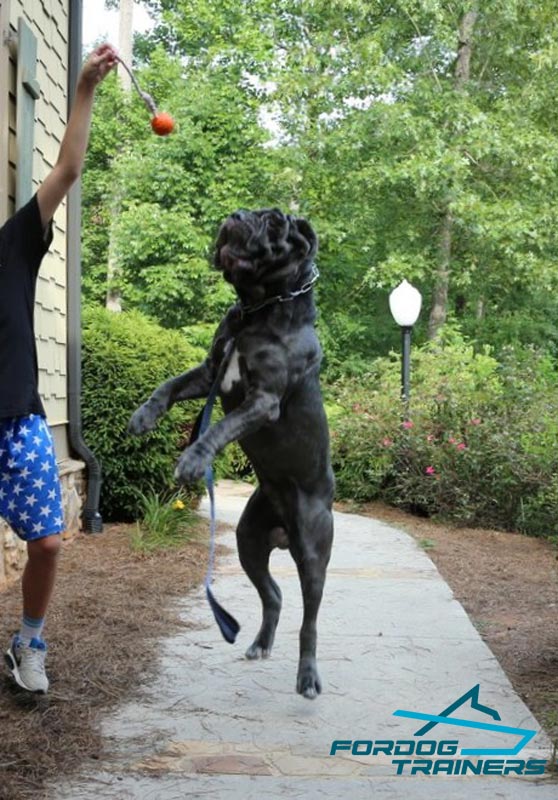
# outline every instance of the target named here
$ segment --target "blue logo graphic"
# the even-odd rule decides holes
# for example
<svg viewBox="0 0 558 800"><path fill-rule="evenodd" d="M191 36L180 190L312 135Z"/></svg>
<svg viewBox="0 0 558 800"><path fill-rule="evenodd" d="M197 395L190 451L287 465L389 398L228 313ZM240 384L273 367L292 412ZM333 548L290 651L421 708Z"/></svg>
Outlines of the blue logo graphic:
<svg viewBox="0 0 558 800"><path fill-rule="evenodd" d="M514 748L461 748L461 755L493 755L512 756L516 755L537 735L535 730L512 727L491 723L477 722L450 716L457 709L470 700L472 708L500 722L501 717L496 710L481 704L479 700L480 684L477 684L438 714L429 714L405 710L397 710L392 714L396 716L420 720L428 720L427 724L415 732L414 736L423 736L438 724L443 723L452 726L505 733L520 736L519 741Z"/></svg>
<svg viewBox="0 0 558 800"><path fill-rule="evenodd" d="M391 763L396 769L395 775L461 776L476 775L497 775L542 776L550 763L555 769L554 759L525 756L517 757L536 734L535 730L504 725L497 710L479 702L480 687L478 683L439 713L429 713L400 709L393 712L393 716L423 721L423 725L407 738L396 739L378 738L336 739L332 741L329 755L334 756L349 753L353 757L391 758ZM458 739L438 739L424 736L441 724L456 728L510 735L519 738L513 747L462 747ZM463 711L457 711L464 706L489 718L489 721L475 721L463 718Z"/></svg>

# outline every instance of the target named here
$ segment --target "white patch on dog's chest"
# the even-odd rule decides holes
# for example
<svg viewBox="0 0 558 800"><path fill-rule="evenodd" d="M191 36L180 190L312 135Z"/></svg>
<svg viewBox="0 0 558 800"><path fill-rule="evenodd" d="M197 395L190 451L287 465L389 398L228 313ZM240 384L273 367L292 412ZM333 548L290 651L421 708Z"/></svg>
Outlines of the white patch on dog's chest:
<svg viewBox="0 0 558 800"><path fill-rule="evenodd" d="M239 362L238 350L235 348L233 352L221 383L221 390L225 393L232 391L233 386L241 380Z"/></svg>

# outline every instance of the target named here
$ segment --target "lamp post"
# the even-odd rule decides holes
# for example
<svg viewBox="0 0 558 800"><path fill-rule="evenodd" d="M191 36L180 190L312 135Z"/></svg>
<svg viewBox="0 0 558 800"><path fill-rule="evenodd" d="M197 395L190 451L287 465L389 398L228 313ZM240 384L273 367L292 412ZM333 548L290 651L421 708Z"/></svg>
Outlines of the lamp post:
<svg viewBox="0 0 558 800"><path fill-rule="evenodd" d="M410 357L411 335L412 329L420 313L422 302L422 296L418 290L404 279L389 295L389 307L395 322L401 327L402 335L402 367L401 371L402 399L404 403L405 417L408 418L408 411L410 392Z"/></svg>

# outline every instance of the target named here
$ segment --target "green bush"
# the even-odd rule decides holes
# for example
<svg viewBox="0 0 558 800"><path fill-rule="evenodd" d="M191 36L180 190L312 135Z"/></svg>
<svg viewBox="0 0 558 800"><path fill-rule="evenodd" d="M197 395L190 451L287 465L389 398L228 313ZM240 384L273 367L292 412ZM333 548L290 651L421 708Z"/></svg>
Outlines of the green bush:
<svg viewBox="0 0 558 800"><path fill-rule="evenodd" d="M518 521L518 529L524 533L537 536L543 536L557 540L558 536L558 477L555 477L535 494L527 498L521 505Z"/></svg>
<svg viewBox="0 0 558 800"><path fill-rule="evenodd" d="M161 382L198 364L204 356L204 352L190 346L180 333L164 329L137 312L111 313L99 307L84 310L82 363L83 379L82 410L84 438L101 463L103 480L101 496L101 510L106 520L132 520L138 518L141 496L166 492L174 488L173 473L175 464L200 407L200 403L177 404L158 424L154 431L142 437L128 436L126 430L131 414ZM192 500L201 489L201 485L190 492Z"/></svg>
<svg viewBox="0 0 558 800"><path fill-rule="evenodd" d="M413 350L410 419L404 422L400 391L400 362L397 356L377 361L371 374L337 385L333 394L346 413L330 416L333 459L339 497L361 500L381 499L416 513L450 519L462 524L521 530L533 533L554 530L549 519L558 517L558 491L553 480L558 468L556 445L558 434L558 377L550 360L533 350L506 351L498 362L487 349L478 352L455 330L447 329L442 339Z"/></svg>

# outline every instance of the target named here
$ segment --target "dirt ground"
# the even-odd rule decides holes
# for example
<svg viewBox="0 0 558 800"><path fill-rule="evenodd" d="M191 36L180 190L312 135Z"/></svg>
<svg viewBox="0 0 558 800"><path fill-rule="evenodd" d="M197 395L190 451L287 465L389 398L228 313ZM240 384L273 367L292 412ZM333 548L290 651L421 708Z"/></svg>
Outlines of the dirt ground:
<svg viewBox="0 0 558 800"><path fill-rule="evenodd" d="M366 514L402 528L412 535L426 551L467 612L473 623L500 663L515 689L553 740L558 740L558 548L548 541L518 534L477 529L451 527L414 516L380 503L373 503L343 508L354 513Z"/></svg>
<svg viewBox="0 0 558 800"><path fill-rule="evenodd" d="M155 640L185 624L179 620L174 602L202 581L207 555L207 522L200 522L190 541L177 548L140 555L130 547L130 527L108 526L102 536L80 536L64 548L55 598L48 616L45 634L49 644L48 669L52 687L45 698L36 698L16 689L7 677L0 678L0 800L43 799L45 781L62 774L70 774L88 760L101 758L103 744L99 728L100 713L131 697L155 669L157 653ZM553 738L558 739L558 550L548 542L513 534L446 527L379 504L362 506L339 506L343 510L370 515L405 529L424 547L502 666L521 697ZM0 596L0 647L4 647L17 624L20 604L19 585Z"/></svg>

